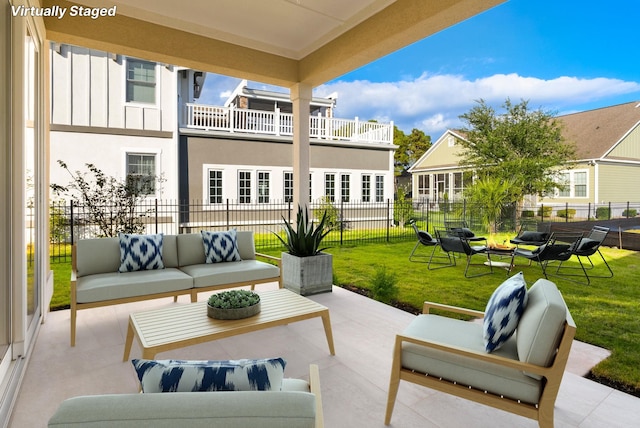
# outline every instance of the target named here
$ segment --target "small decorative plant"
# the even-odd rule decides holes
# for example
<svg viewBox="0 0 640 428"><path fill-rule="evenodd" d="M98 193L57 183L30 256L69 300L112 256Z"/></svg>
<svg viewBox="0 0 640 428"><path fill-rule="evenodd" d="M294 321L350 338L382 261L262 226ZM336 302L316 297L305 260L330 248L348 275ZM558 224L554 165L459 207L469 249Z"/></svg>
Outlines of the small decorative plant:
<svg viewBox="0 0 640 428"><path fill-rule="evenodd" d="M313 221L309 219L309 212L305 207L304 211L299 205L296 222L296 229L283 217L285 225L286 240L278 234L275 234L284 245L289 254L299 257L307 257L316 255L329 247L320 248L320 244L331 230L330 228L326 227L327 213L325 211L320 222L316 227Z"/></svg>
<svg viewBox="0 0 640 428"><path fill-rule="evenodd" d="M258 304L260 301L260 296L252 291L244 290L231 290L229 291L225 291L211 295L208 300L209 306L221 309L235 309L244 308Z"/></svg>

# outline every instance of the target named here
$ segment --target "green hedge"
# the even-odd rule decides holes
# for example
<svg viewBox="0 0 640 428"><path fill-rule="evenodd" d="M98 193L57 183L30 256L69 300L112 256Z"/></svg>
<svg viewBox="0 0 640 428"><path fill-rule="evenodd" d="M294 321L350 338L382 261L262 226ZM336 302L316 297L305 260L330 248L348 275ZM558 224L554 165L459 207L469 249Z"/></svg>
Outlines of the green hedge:
<svg viewBox="0 0 640 428"><path fill-rule="evenodd" d="M562 218L566 218L573 219L576 213L576 209L564 209L562 210L558 210L557 212L557 216Z"/></svg>

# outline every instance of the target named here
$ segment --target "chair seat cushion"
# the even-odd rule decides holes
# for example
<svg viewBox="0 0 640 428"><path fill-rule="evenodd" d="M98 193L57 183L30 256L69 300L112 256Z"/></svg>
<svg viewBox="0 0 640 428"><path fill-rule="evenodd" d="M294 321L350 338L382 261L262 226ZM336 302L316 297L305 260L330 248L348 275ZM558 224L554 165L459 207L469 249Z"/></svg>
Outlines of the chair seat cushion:
<svg viewBox="0 0 640 428"><path fill-rule="evenodd" d="M200 264L188 266L184 266L179 269L193 278L194 287L199 288L227 284L231 284L240 282L249 283L252 281L259 281L267 279L277 278L280 274L279 267L267 263L255 260L244 260L236 262L206 264Z"/></svg>
<svg viewBox="0 0 640 428"><path fill-rule="evenodd" d="M402 352L402 367L431 375L511 398L534 404L538 402L542 388L541 381L525 375L522 371L493 364L475 359L457 355L427 347L404 342ZM405 330L402 335L462 348L486 355L481 324L435 315L418 315ZM515 337L510 337L500 349L496 350L493 354L518 361Z"/></svg>

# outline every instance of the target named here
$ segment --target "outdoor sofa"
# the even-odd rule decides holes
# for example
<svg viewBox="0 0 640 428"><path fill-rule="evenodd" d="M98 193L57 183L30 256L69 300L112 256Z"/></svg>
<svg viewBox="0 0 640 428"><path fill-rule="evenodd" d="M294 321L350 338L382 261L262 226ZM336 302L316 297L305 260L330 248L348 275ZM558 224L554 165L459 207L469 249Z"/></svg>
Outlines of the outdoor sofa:
<svg viewBox="0 0 640 428"><path fill-rule="evenodd" d="M75 346L77 314L78 310L165 297L173 297L175 301L179 295L190 295L192 302L196 302L198 292L245 286L249 286L253 289L256 284L273 282L277 281L282 289L280 259L255 252L253 231L231 231L223 232L235 237L237 248L237 254L233 261L212 262L208 264L202 234L198 233L161 236L161 265L148 269L122 272L121 237L108 238L80 239L72 248L72 267L70 291L71 326L71 346ZM257 260L257 256L275 262L278 266ZM157 237L161 235L127 235L132 236Z"/></svg>
<svg viewBox="0 0 640 428"><path fill-rule="evenodd" d="M73 397L63 401L49 421L48 428L135 428L153 427L158 428L217 428L259 427L264 428L320 428L324 427L318 365L310 365L309 382L299 379L283 379L281 390L275 391L234 391L139 393L98 395Z"/></svg>

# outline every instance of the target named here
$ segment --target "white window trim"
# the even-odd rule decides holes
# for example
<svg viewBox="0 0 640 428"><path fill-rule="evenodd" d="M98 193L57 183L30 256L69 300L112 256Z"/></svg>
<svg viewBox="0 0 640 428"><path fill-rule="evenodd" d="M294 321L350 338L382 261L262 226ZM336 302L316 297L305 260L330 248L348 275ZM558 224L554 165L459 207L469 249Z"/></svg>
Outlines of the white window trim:
<svg viewBox="0 0 640 428"><path fill-rule="evenodd" d="M567 170L559 171L563 174L569 174L569 196L560 196L560 191L555 188L554 195L555 198L564 199L576 199L585 200L589 199L590 190L589 183L590 182L588 169L578 169L574 170ZM585 188L586 186L585 196L576 196L575 193L575 173L586 173L586 179Z"/></svg>
<svg viewBox="0 0 640 428"><path fill-rule="evenodd" d="M154 109L160 109L160 95L161 75L162 71L160 65L151 61L133 57L124 57L123 71L122 99L124 106ZM155 64L156 77L154 103L146 103L131 101L127 101L127 84L128 62L131 59L137 61L143 61Z"/></svg>
<svg viewBox="0 0 640 428"><path fill-rule="evenodd" d="M150 155L155 155L155 170L154 175L159 178L162 170L162 149L154 149L134 147L124 147L122 150L122 174L121 178L125 181L127 174L127 155L131 154ZM154 194L145 195L145 199L152 199L161 198L162 194L161 189L163 185L156 183Z"/></svg>

